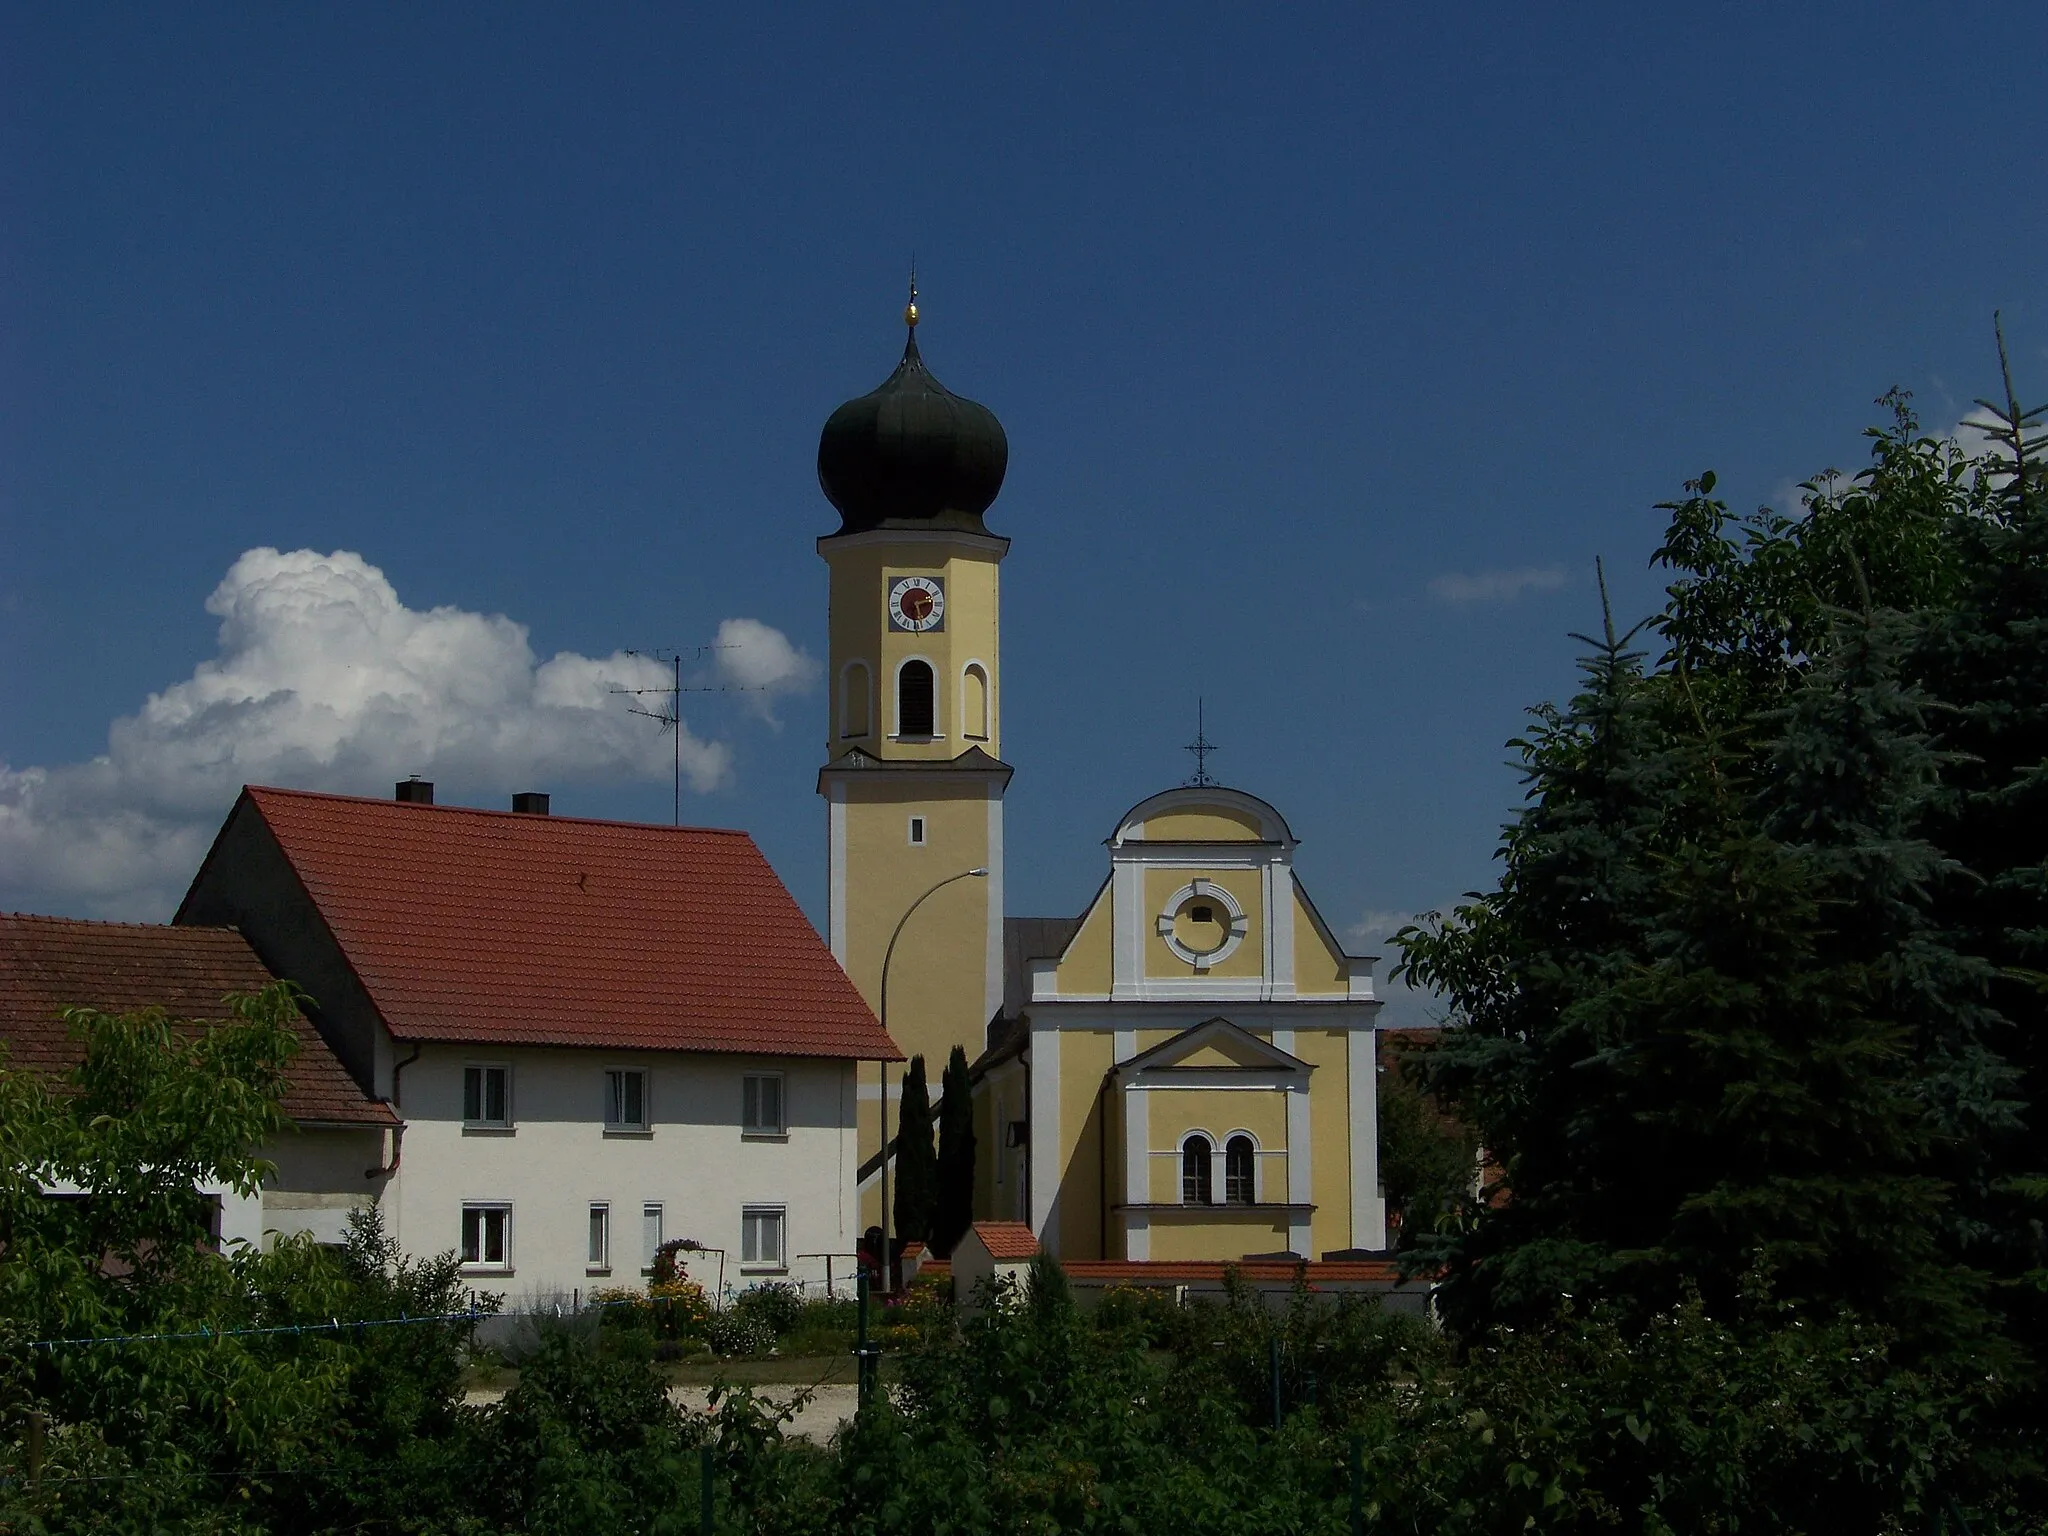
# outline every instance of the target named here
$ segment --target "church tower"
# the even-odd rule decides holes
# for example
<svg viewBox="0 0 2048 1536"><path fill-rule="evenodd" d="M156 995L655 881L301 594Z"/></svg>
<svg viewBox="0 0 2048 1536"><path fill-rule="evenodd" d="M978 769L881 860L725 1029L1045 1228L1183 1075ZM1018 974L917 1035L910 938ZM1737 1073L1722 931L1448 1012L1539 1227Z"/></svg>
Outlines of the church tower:
<svg viewBox="0 0 2048 1536"><path fill-rule="evenodd" d="M820 487L842 518L839 529L816 544L829 569L828 738L818 786L829 813L829 941L832 952L907 1056L923 1054L933 1090L953 1045L976 1057L1003 995L1003 796L1012 770L1001 759L1000 564L1010 541L987 530L982 515L1000 491L1007 464L1007 437L989 409L946 390L924 365L916 339L915 285L905 315L909 333L901 363L878 388L839 407L822 430L818 456ZM864 1224L881 1220L876 1174L882 1138L880 1085L863 1082L859 1109ZM891 1127L898 1074L890 1073Z"/></svg>

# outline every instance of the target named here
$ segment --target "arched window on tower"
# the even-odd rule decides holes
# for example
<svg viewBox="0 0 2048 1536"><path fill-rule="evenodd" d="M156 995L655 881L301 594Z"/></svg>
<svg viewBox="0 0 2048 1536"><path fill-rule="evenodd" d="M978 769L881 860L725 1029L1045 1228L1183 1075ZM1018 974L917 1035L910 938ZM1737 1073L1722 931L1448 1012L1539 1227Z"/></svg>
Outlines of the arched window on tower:
<svg viewBox="0 0 2048 1536"><path fill-rule="evenodd" d="M870 733L871 689L869 670L865 663L855 662L845 667L842 684L841 717L841 735L845 738L865 737Z"/></svg>
<svg viewBox="0 0 2048 1536"><path fill-rule="evenodd" d="M1255 1148L1250 1135L1239 1134L1229 1137L1225 1147L1225 1203L1236 1205L1249 1205L1255 1203Z"/></svg>
<svg viewBox="0 0 2048 1536"><path fill-rule="evenodd" d="M988 677L983 667L977 663L970 663L963 672L961 726L963 735L970 740L987 741L990 737L990 693Z"/></svg>
<svg viewBox="0 0 2048 1536"><path fill-rule="evenodd" d="M1212 1145L1207 1135L1197 1132L1184 1138L1181 1151L1181 1203L1205 1205L1213 1203L1212 1162Z"/></svg>
<svg viewBox="0 0 2048 1536"><path fill-rule="evenodd" d="M936 734L935 727L934 674L929 664L920 660L911 660L903 664L898 673L897 735L904 737L930 737Z"/></svg>

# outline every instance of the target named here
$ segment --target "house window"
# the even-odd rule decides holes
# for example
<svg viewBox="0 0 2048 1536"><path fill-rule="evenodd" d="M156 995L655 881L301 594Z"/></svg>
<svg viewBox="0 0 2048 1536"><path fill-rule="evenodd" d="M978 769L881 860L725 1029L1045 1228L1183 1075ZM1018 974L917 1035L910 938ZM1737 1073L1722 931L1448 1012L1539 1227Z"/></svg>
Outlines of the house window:
<svg viewBox="0 0 2048 1536"><path fill-rule="evenodd" d="M466 1127L483 1129L506 1128L511 1125L510 1100L511 1069L506 1066L469 1066L464 1069L463 1117Z"/></svg>
<svg viewBox="0 0 2048 1536"><path fill-rule="evenodd" d="M464 1205L462 1211L461 1257L464 1265L472 1268L510 1270L510 1230L511 1206L504 1203L474 1203Z"/></svg>
<svg viewBox="0 0 2048 1536"><path fill-rule="evenodd" d="M1182 1204L1213 1204L1212 1185L1212 1144L1204 1134L1194 1133L1185 1138L1182 1145Z"/></svg>
<svg viewBox="0 0 2048 1536"><path fill-rule="evenodd" d="M782 1207L750 1207L743 1209L742 1244L742 1265L751 1267L780 1269L785 1267L784 1235L785 1211Z"/></svg>
<svg viewBox="0 0 2048 1536"><path fill-rule="evenodd" d="M784 1078L780 1073L746 1074L743 1080L743 1135L778 1136L786 1133L784 1109Z"/></svg>
<svg viewBox="0 0 2048 1536"><path fill-rule="evenodd" d="M604 1202L592 1202L589 1207L587 1265L593 1271L609 1272L609 1204Z"/></svg>
<svg viewBox="0 0 2048 1536"><path fill-rule="evenodd" d="M898 674L898 702L897 723L899 737L930 737L935 734L934 675L930 664L920 660L912 660L903 664Z"/></svg>
<svg viewBox="0 0 2048 1536"><path fill-rule="evenodd" d="M646 1074L643 1070L625 1069L612 1069L605 1072L606 1101L605 1116L607 1130L643 1131L648 1127Z"/></svg>
<svg viewBox="0 0 2048 1536"><path fill-rule="evenodd" d="M927 820L922 814L909 817L908 826L908 840L911 846L924 846L927 840Z"/></svg>
<svg viewBox="0 0 2048 1536"><path fill-rule="evenodd" d="M1239 1134L1229 1137L1225 1149L1225 1200L1229 1204L1246 1205L1255 1203L1255 1147L1250 1135Z"/></svg>
<svg viewBox="0 0 2048 1536"><path fill-rule="evenodd" d="M643 1205L642 1264L643 1271L652 1272L656 1256L663 1242L664 1209L662 1203L650 1202Z"/></svg>

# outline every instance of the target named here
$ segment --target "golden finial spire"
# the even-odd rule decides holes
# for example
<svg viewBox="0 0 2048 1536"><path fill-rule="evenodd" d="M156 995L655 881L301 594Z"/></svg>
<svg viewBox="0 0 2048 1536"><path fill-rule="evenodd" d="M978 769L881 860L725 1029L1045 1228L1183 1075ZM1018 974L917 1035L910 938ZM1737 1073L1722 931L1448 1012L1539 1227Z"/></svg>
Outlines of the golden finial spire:
<svg viewBox="0 0 2048 1536"><path fill-rule="evenodd" d="M911 262L908 300L904 313L904 319L907 326L914 330L919 320L919 312L917 304L917 291L914 255Z"/></svg>

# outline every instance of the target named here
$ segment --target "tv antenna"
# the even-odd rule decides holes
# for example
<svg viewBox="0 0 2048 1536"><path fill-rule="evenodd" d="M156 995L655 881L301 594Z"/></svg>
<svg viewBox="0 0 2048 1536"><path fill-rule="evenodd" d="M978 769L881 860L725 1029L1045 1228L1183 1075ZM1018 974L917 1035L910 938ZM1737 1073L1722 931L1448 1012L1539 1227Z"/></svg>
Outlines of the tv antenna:
<svg viewBox="0 0 2048 1536"><path fill-rule="evenodd" d="M655 720L674 737L672 814L674 825L680 826L682 718L680 712L681 695L687 692L730 692L767 691L762 686L729 684L685 685L681 679L684 659L698 661L716 651L736 649L732 644L708 644L682 651L663 648L647 651L628 649L625 654L649 658L669 667L672 679L667 686L656 688L611 688L614 695L665 700L665 704L652 708L636 703L628 706L630 712Z"/></svg>
<svg viewBox="0 0 2048 1536"><path fill-rule="evenodd" d="M1195 756L1196 774L1183 782L1189 786L1213 786L1217 781L1206 772L1206 756L1219 748L1205 737L1204 702L1198 695L1198 730L1195 740L1183 748Z"/></svg>

